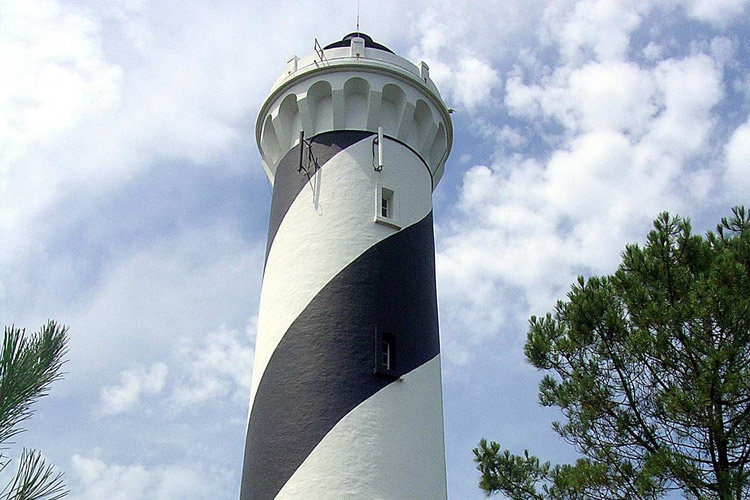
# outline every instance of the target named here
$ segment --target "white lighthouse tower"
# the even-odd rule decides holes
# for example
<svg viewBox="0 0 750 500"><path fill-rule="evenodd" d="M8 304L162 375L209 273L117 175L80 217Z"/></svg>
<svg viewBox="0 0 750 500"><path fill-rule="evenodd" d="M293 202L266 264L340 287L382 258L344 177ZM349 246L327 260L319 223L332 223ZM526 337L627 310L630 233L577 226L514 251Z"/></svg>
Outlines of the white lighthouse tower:
<svg viewBox="0 0 750 500"><path fill-rule="evenodd" d="M260 310L240 500L446 500L446 488L441 379L431 195L443 173L452 142L452 126L448 111L431 79L427 64L414 65L363 33L353 33L303 59L293 58L261 107L255 135L273 192Z"/></svg>

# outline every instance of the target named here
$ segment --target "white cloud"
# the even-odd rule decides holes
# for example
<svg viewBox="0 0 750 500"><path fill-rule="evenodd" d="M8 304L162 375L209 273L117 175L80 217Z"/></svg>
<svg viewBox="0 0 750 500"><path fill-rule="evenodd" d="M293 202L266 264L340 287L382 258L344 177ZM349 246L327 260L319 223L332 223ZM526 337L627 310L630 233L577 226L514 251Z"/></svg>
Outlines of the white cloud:
<svg viewBox="0 0 750 500"><path fill-rule="evenodd" d="M574 2L558 0L550 3L540 24L543 42L558 46L564 61L575 64L593 59L600 61L624 59L629 48L630 40L630 33L638 27L641 21L641 10L648 9L648 3L624 2L613 0L586 0Z"/></svg>
<svg viewBox="0 0 750 500"><path fill-rule="evenodd" d="M182 408L202 403L217 398L232 398L236 403L245 404L249 400L254 350L250 339L255 337L256 332L257 316L250 323L243 336L236 330L229 330L223 326L200 339L184 339L177 350L176 361L181 370L181 380L174 390L171 400L178 408Z"/></svg>
<svg viewBox="0 0 750 500"><path fill-rule="evenodd" d="M501 88L502 81L498 68L521 51L534 34L528 27L527 21L537 20L544 10L545 2L536 0L522 1L495 1L475 3L468 12L463 4L444 1L426 3L415 25L418 37L407 56L414 61L425 60L429 65L431 75L448 105L460 111L473 112L481 106L485 109L494 108L496 104L492 98L494 91Z"/></svg>
<svg viewBox="0 0 750 500"><path fill-rule="evenodd" d="M738 127L733 133L725 148L726 167L725 180L726 189L734 196L741 200L746 199L747 195L750 191L750 121L748 121Z"/></svg>
<svg viewBox="0 0 750 500"><path fill-rule="evenodd" d="M720 28L737 21L742 18L748 4L748 0L687 0L686 7L689 15L694 18Z"/></svg>
<svg viewBox="0 0 750 500"><path fill-rule="evenodd" d="M250 243L235 228L220 223L201 229L187 229L128 255L120 261L110 261L110 268L103 270L97 285L91 292L90 301L82 304L78 313L70 316L69 323L76 326L76 334L71 337L72 360L82 367L70 376L74 379L78 372L97 373L117 367L125 370L129 365L122 365L124 359L143 365L165 360L168 353L175 352L181 343L199 339L220 324L244 325L247 320L247 307L257 307L257 295L261 280L264 246L262 241Z"/></svg>
<svg viewBox="0 0 750 500"><path fill-rule="evenodd" d="M718 183L716 172L691 167L693 161L709 154L716 121L714 109L724 96L722 66L731 56L732 46L728 39L715 39L710 48L712 56L698 52L682 58L657 60L647 67L626 59L631 31L639 25L640 13L618 2L585 1L568 10L563 2L550 5L547 15L560 14L560 18L550 22L549 35L558 34L562 57L550 68L516 66L507 75L504 103L510 116L543 133L548 149L526 156L505 151L507 142L499 139L501 127L488 123L484 129L497 139L496 159L490 166L476 166L465 172L458 200L459 215L439 231L437 270L441 287L441 316L449 327L442 329L450 350L446 361L460 365L468 363L473 349L491 338L510 343L519 342L519 332L505 330L530 314L550 311L556 299L561 298L577 273L613 273L624 245L643 236L651 220L662 210L680 211L708 199ZM651 48L653 58L662 57L662 52ZM541 125L552 122L559 130Z"/></svg>
<svg viewBox="0 0 750 500"><path fill-rule="evenodd" d="M99 27L97 22L80 12L65 10L54 0L32 0L25 2L11 2L2 10L4 28L0 35L0 63L4 76L0 85L0 120L3 143L18 148L27 147L56 135L78 124L86 115L110 108L118 103L122 73L121 67L105 62L98 38ZM23 156L24 151L11 151L11 158Z"/></svg>
<svg viewBox="0 0 750 500"><path fill-rule="evenodd" d="M165 160L181 160L169 168L189 168L189 163L218 164L217 159L244 148L244 154L251 154L252 136L239 130L240 124L266 91L265 86L283 65L263 64L267 53L253 44L233 42L246 39L248 31L261 38L275 23L256 20L252 5L242 6L256 25L236 22L237 15L189 2L177 9L165 4L132 2L98 10L99 5L64 4L57 0L14 0L2 4L0 40L0 166L0 262L6 267L17 255L32 252L47 213L65 196L86 196L111 191ZM237 163L221 162L228 168ZM252 171L260 179L261 171Z"/></svg>
<svg viewBox="0 0 750 500"><path fill-rule="evenodd" d="M664 53L664 47L654 41L650 41L643 50L643 56L652 61L655 60L661 59Z"/></svg>
<svg viewBox="0 0 750 500"><path fill-rule="evenodd" d="M699 153L705 146L715 121L711 112L723 96L722 72L714 60L704 54L697 54L679 60L671 59L661 62L654 71L654 77L660 92L663 110L651 125L651 137L657 146L664 151L679 157L686 155Z"/></svg>
<svg viewBox="0 0 750 500"><path fill-rule="evenodd" d="M128 465L108 464L96 456L91 457L76 454L71 459L72 471L72 493L69 498L75 500L184 500L227 499L234 498L233 492L236 487L231 473L203 465L187 465L177 464L150 466L138 464ZM225 492L223 497L219 492Z"/></svg>
<svg viewBox="0 0 750 500"><path fill-rule="evenodd" d="M134 410L140 405L142 396L152 396L160 394L164 388L168 371L167 366L163 363L155 363L147 370L140 368L120 372L120 383L116 385L103 387L100 391L100 406L97 413L102 416L109 416Z"/></svg>
<svg viewBox="0 0 750 500"><path fill-rule="evenodd" d="M737 53L738 43L725 36L717 36L712 38L709 45L712 58L718 63L722 65L731 64L734 62Z"/></svg>
<svg viewBox="0 0 750 500"><path fill-rule="evenodd" d="M589 132L607 129L621 131L638 137L648 132L651 140L659 142L660 147L673 154L680 155L694 153L703 148L714 121L711 117L711 110L723 96L721 69L714 60L702 53L682 59L670 59L660 62L654 69L644 69L631 62L610 61L605 63L591 62L576 68L562 65L550 75L542 77L539 83L524 83L520 70L515 70L509 74L506 90L505 104L512 116L529 119L540 117L557 121L569 133Z"/></svg>
<svg viewBox="0 0 750 500"><path fill-rule="evenodd" d="M447 342L442 348L443 358L449 363L456 366L464 366L470 361L470 353L467 347L457 342Z"/></svg>
<svg viewBox="0 0 750 500"><path fill-rule="evenodd" d="M1 305L36 318L50 314L71 324L70 374L52 392L65 395L43 440L67 455L78 452L68 476L76 500L236 498L252 345L242 328L257 304L264 249L257 231L267 213L239 207L230 214L238 224L164 219L144 211L138 227L161 240L155 243L135 230L128 245L115 241L100 254L62 255L42 234L56 233L85 248L100 226L99 199L116 194L133 179L162 184L164 169L246 169L253 154L252 113L290 55L311 53L313 36L325 44L350 30L355 15L331 18L325 4L282 0L273 9L258 9L258 2L234 4L187 2L8 0L0 10L0 246ZM457 199L448 207L436 196L441 327L446 366L464 374L465 385L446 377L446 409L468 393L499 395L500 404L446 421L458 431L448 439L451 497L477 499L474 464L464 458L479 429L491 435L499 425L529 429L526 419L505 403L522 382L530 395L531 376L497 385L497 373L476 360L521 360L519 346L528 314L548 312L578 273L610 273L624 244L642 238L655 214L664 209L703 216L724 199L717 192L725 185L740 200L748 196L750 121L724 136L724 112L747 113L724 88L730 75L738 91L750 96L742 31L746 28L747 0L679 0L635 2L596 0L517 0L465 3L443 0L410 4L388 0L363 7L363 30L415 61L425 60L448 104L471 113L454 115L457 132L452 170L440 189ZM71 208L59 202L65 197L81 199L81 220L72 231L56 216ZM115 432L86 418L106 392ZM70 295L22 286L44 274L48 282L77 282ZM257 164L249 171L252 192L267 189ZM106 442L108 459L79 451ZM44 266L29 265L32 252L45 253ZM202 460L231 469L233 474L196 465ZM105 218L129 216L112 208ZM686 15L705 23L697 31ZM68 419L65 434L59 431L63 413ZM464 175L460 190L450 183ZM221 195L196 191L195 197ZM159 366L167 367L159 385Z"/></svg>
<svg viewBox="0 0 750 500"><path fill-rule="evenodd" d="M4 4L0 19L3 28L0 32L0 123L0 246L0 259L4 260L15 253L21 236L26 234L30 217L49 207L59 197L62 184L90 177L96 173L87 162L70 161L66 151L69 134L95 117L110 112L118 106L121 98L122 68L105 60L98 37L100 28L98 23L80 11L64 9L55 0L30 0ZM76 154L84 156L79 149Z"/></svg>
<svg viewBox="0 0 750 500"><path fill-rule="evenodd" d="M453 98L457 100L457 104L467 107L470 111L480 105L487 105L491 98L491 91L500 84L500 79L496 71L485 62L480 60L475 57L469 57L461 60L458 65L458 68L454 76L455 81L453 85Z"/></svg>
<svg viewBox="0 0 750 500"><path fill-rule="evenodd" d="M474 167L465 174L459 197L460 215L439 233L437 264L444 338L454 352L446 361L461 364L467 363L465 347L471 352L490 339L516 347L522 333L513 329L532 313L540 314L551 309L556 299L561 298L577 273L613 273L623 246L642 237L649 223L661 210L686 207L687 199L676 196L676 183L681 170L672 159L652 156L642 145L634 145L622 134L610 131L582 134L572 141L567 149L557 150L545 164L515 156L506 157L489 167Z"/></svg>
<svg viewBox="0 0 750 500"><path fill-rule="evenodd" d="M566 98L573 109L568 112L580 113L579 122L580 129L584 131L615 130L640 135L645 131L645 126L656 112L654 101L655 85L648 72L631 63L615 61L606 63L588 63L570 75L570 93Z"/></svg>
<svg viewBox="0 0 750 500"><path fill-rule="evenodd" d="M526 84L523 79L523 74L520 68L516 68L508 74L506 81L506 91L504 99L504 103L511 116L522 118L533 118L540 115L542 110L540 101L541 87L538 85Z"/></svg>
<svg viewBox="0 0 750 500"><path fill-rule="evenodd" d="M655 84L651 75L634 64L616 61L592 62L575 69L564 65L537 84L524 84L519 70L512 72L508 80L505 103L512 115L524 118L533 118L540 116L555 120L572 132L601 130L605 129L618 130L638 135L642 134L648 121L657 111L654 102Z"/></svg>

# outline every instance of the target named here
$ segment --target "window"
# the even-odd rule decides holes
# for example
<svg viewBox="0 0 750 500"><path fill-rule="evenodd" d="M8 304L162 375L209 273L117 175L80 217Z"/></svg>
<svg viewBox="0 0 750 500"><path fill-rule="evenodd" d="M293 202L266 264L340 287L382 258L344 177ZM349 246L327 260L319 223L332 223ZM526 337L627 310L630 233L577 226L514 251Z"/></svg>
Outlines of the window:
<svg viewBox="0 0 750 500"><path fill-rule="evenodd" d="M383 368L387 370L391 370L391 351L392 347L390 341L386 340L381 340L381 364Z"/></svg>
<svg viewBox="0 0 750 500"><path fill-rule="evenodd" d="M374 373L380 375L392 378L398 379L397 368L397 363L395 338L393 334L377 330L376 341L376 356Z"/></svg>
<svg viewBox="0 0 750 500"><path fill-rule="evenodd" d="M393 191L387 188L381 187L380 191L381 209L381 217L391 219L393 219Z"/></svg>
<svg viewBox="0 0 750 500"><path fill-rule="evenodd" d="M401 227L397 220L397 212L396 199L394 190L378 185L376 195L376 205L375 222L391 227L395 229L400 229Z"/></svg>

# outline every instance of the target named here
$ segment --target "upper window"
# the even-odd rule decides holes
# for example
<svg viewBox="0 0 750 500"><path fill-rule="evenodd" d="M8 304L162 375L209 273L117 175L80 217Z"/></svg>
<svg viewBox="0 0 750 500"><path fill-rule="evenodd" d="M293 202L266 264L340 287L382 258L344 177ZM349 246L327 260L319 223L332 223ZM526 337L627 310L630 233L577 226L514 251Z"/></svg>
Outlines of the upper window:
<svg viewBox="0 0 750 500"><path fill-rule="evenodd" d="M390 220L391 216L391 211L390 213L391 205L391 198L393 195L393 190L386 193L387 189L383 189L382 193L380 197L380 216Z"/></svg>
<svg viewBox="0 0 750 500"><path fill-rule="evenodd" d="M397 219L397 211L396 198L394 190L378 185L376 195L376 207L375 222L389 226L396 229L400 229L401 227Z"/></svg>

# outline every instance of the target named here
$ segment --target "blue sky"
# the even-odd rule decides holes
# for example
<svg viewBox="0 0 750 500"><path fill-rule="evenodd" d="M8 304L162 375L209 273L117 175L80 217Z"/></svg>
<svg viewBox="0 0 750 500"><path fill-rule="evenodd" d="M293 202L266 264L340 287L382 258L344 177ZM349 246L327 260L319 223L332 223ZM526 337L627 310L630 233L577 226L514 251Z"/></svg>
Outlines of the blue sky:
<svg viewBox="0 0 750 500"><path fill-rule="evenodd" d="M270 195L253 139L254 119L264 96L290 57L310 54L316 36L324 45L354 30L356 3L333 1L230 2L1 0L0 19L0 318L33 331L50 317L71 326L68 373L40 404L19 444L38 448L64 472L74 500L182 500L237 499ZM471 449L481 437L493 438L517 453L525 449L558 462L575 455L549 428L559 414L536 404L540 374L523 362L522 350L528 316L550 311L577 275L613 273L625 243L643 240L655 215L664 210L690 216L698 233L706 231L750 193L750 9L748 0L541 1L517 0L476 2L361 0L362 30L412 61L425 60L454 117L454 147L443 179L434 196L449 492L451 500L479 500Z"/></svg>

